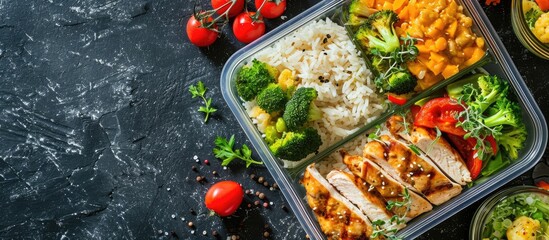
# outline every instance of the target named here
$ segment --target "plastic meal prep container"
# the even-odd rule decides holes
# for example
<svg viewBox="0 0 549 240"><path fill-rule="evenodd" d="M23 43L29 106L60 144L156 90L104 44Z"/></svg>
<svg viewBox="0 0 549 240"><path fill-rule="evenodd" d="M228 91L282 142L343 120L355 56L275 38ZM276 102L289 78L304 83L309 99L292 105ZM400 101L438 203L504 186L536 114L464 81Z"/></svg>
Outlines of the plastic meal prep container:
<svg viewBox="0 0 549 240"><path fill-rule="evenodd" d="M392 106L376 120L362 127L356 132L309 159L301 167L293 169L287 169L283 167L282 162L271 153L266 143L248 115L236 90L235 81L238 70L253 59L254 55L299 28L317 19L331 18L335 22L341 24L340 17L347 0L325 0L305 11L234 54L224 66L221 77L221 90L224 98L258 154L279 186L289 205L306 232L313 239L325 239L314 214L306 202L304 189L299 182L305 166L309 163L321 160L340 148L347 142L363 134L369 129L383 121L399 108L407 108L416 100L426 97L459 77L467 73L469 69L462 70L457 77L442 82L419 94L402 107ZM397 236L407 239L417 237L439 223L478 200L484 197L529 169L540 159L547 144L547 127L544 117L504 47L483 11L478 1L458 1L464 8L464 12L473 19L474 25L473 30L479 35L484 37L487 48L487 54L475 66L482 66L488 72L508 80L511 88L521 106L528 133L528 137L518 159L509 166L487 178L476 182L472 188L465 187L461 194L440 205L408 222L407 226L398 232Z"/></svg>

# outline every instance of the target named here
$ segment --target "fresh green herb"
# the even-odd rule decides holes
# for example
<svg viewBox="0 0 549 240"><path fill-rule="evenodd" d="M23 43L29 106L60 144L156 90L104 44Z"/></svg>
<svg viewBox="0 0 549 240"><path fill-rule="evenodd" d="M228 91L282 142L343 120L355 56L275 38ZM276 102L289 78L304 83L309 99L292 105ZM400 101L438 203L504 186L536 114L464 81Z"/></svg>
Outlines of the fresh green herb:
<svg viewBox="0 0 549 240"><path fill-rule="evenodd" d="M501 238L516 219L522 216L525 216L540 222L541 228L537 233L537 237L542 237L537 239L544 239L543 236L549 235L549 229L548 225L549 219L549 205L548 203L549 199L536 194L528 193L523 193L508 197L498 203L490 215L483 231L483 237L492 239L495 238Z"/></svg>
<svg viewBox="0 0 549 240"><path fill-rule="evenodd" d="M406 207L406 209L402 216L396 214L391 217L390 222L399 225L405 222L405 217L410 210L411 206L411 197L409 193L408 188L404 188L403 192L401 195L403 201L393 201L391 200L387 202L386 209L390 210L396 207L400 208L402 207ZM386 224L386 222L382 220L377 220L372 222L373 231L370 237L372 239L379 237L383 237L390 240L401 240L403 239L398 237L394 234L398 231L396 228L391 229L387 229L382 226Z"/></svg>
<svg viewBox="0 0 549 240"><path fill-rule="evenodd" d="M535 27L535 23L544 12L535 4L532 4L536 6L537 7L534 7L528 11L526 12L525 17L526 22L530 29L534 29Z"/></svg>
<svg viewBox="0 0 549 240"><path fill-rule="evenodd" d="M407 116L411 115L410 114L410 110L409 108L405 110L400 112L399 114L400 114L403 120L402 123L404 129L403 133L407 135L409 134L410 126L410 122L407 121Z"/></svg>
<svg viewBox="0 0 549 240"><path fill-rule="evenodd" d="M215 143L216 147L213 150L215 157L222 160L222 166L226 166L230 163L235 159L241 159L246 163L246 167L248 167L252 164L256 164L260 165L264 163L254 160L252 157L252 152L249 147L245 144L243 144L241 149L233 149L235 142L234 134L232 135L229 140L219 136L215 139Z"/></svg>
<svg viewBox="0 0 549 240"><path fill-rule="evenodd" d="M380 138L381 130L381 125L376 125L378 126L375 126L376 131L369 134L368 137L369 139L376 140Z"/></svg>
<svg viewBox="0 0 549 240"><path fill-rule="evenodd" d="M204 112L206 114L204 120L205 124L208 121L210 114L215 112L218 110L217 109L211 106L212 99L210 98L206 99L205 96L207 89L203 83L202 81L198 81L197 85L192 85L189 87L189 91L192 95L192 98L200 97L203 101L205 105L206 106L201 106L198 111L200 112Z"/></svg>
<svg viewBox="0 0 549 240"><path fill-rule="evenodd" d="M412 150L416 155L420 155L421 153L421 152L417 146L413 144L411 144L407 146L411 149L409 150Z"/></svg>

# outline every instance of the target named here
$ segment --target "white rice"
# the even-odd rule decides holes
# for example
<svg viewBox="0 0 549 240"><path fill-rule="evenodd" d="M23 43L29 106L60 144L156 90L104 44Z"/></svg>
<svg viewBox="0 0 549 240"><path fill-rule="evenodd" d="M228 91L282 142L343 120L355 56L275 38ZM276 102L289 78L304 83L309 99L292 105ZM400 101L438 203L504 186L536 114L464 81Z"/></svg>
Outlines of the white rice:
<svg viewBox="0 0 549 240"><path fill-rule="evenodd" d="M301 80L297 87L311 87L317 90L318 96L315 103L323 113L323 119L309 124L318 130L323 142L320 151L342 139L374 119L386 110L383 98L376 94L376 87L371 78L371 74L362 60L358 51L348 36L344 27L333 22L328 18L324 20L319 20L306 25L260 52L254 57L275 67L279 70L290 69ZM257 105L254 100L243 104L258 126L259 131L264 131L265 115L255 116L252 111ZM319 79L319 75L329 82L322 83Z"/></svg>

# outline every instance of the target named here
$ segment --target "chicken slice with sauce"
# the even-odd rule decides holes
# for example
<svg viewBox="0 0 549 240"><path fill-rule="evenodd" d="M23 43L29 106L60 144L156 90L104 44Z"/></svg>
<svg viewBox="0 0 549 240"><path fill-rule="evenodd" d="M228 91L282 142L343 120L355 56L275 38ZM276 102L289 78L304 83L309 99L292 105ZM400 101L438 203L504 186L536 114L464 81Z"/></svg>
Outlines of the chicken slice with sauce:
<svg viewBox="0 0 549 240"><path fill-rule="evenodd" d="M372 233L372 225L368 218L355 206L335 190L317 170L314 164L310 164L307 168L301 181L306 190L306 200L316 216L322 230L328 239L357 240L367 240Z"/></svg>
<svg viewBox="0 0 549 240"><path fill-rule="evenodd" d="M445 175L441 171L430 159L417 154L405 144L388 135L381 135L379 141L373 141L366 144L363 153L364 157L369 158L378 164L393 177L399 179L412 186L427 198L432 204L439 205L447 201L460 193L462 189L461 185L454 183Z"/></svg>
<svg viewBox="0 0 549 240"><path fill-rule="evenodd" d="M404 224L391 223L391 218L394 214L386 209L386 202L375 188L370 188L370 184L360 178L355 176L351 173L345 172L338 170L332 170L327 176L326 178L331 185L335 187L338 191L340 193L354 204L373 222L380 220L386 222L382 226L382 228L390 230L391 229L400 229L404 227Z"/></svg>
<svg viewBox="0 0 549 240"><path fill-rule="evenodd" d="M465 185L472 181L470 173L464 161L459 153L442 137L437 137L435 130L422 127L414 126L407 126L404 123L405 119L399 115L393 115L386 122L386 127L393 136L401 138L415 145L437 164L438 167L454 181L461 185Z"/></svg>
<svg viewBox="0 0 549 240"><path fill-rule="evenodd" d="M357 156L344 154L343 161L351 171L355 175L362 179L369 184L371 188L375 189L385 201L403 202L404 200L402 194L405 190L405 188L409 188L410 204L408 211L406 213L406 207L396 207L391 209L392 213L397 214L400 216L405 216L404 220L408 221L417 216L432 209L432 205L425 199L410 189L414 188L408 184L397 181L376 164L370 160L361 156Z"/></svg>

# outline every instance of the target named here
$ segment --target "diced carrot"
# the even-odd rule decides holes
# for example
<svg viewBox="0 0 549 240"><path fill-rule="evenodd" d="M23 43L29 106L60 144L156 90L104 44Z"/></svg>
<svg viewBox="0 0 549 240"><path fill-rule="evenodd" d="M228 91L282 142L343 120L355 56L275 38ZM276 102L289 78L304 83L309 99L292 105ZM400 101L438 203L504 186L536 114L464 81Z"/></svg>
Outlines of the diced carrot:
<svg viewBox="0 0 549 240"><path fill-rule="evenodd" d="M428 54L430 52L429 48L424 45L425 44L419 44L419 43L415 45L418 49L420 53L426 53Z"/></svg>
<svg viewBox="0 0 549 240"><path fill-rule="evenodd" d="M444 69L442 72L443 77L446 79L447 79L459 72L459 69L457 65L448 64Z"/></svg>
<svg viewBox="0 0 549 240"><path fill-rule="evenodd" d="M399 12L403 7L404 6L408 3L408 0L395 0L393 3L393 11L397 12L398 14Z"/></svg>
<svg viewBox="0 0 549 240"><path fill-rule="evenodd" d="M464 63L465 66L469 66L473 64L479 60L485 55L485 51L483 49L479 48L475 48L475 49L471 57L466 61Z"/></svg>
<svg viewBox="0 0 549 240"><path fill-rule="evenodd" d="M445 50L447 46L447 42L445 38L441 37L439 37L435 42L435 48L437 51L441 51Z"/></svg>
<svg viewBox="0 0 549 240"><path fill-rule="evenodd" d="M367 6L371 8L373 8L375 5L375 0L366 0Z"/></svg>
<svg viewBox="0 0 549 240"><path fill-rule="evenodd" d="M432 60L427 63L427 66L431 72L435 75L439 75L443 70L446 65L447 64L443 61L444 62L437 62L433 60Z"/></svg>
<svg viewBox="0 0 549 240"><path fill-rule="evenodd" d="M387 10L392 10L393 8L393 4L391 2L387 1L386 0L383 4L383 5L382 9Z"/></svg>
<svg viewBox="0 0 549 240"><path fill-rule="evenodd" d="M435 61L436 63L443 62L447 61L447 59L444 55L436 53L437 52L431 52L430 55L430 59L431 61Z"/></svg>
<svg viewBox="0 0 549 240"><path fill-rule="evenodd" d="M449 36L450 38L454 38L457 28L458 24L457 21L455 21L451 23L446 30L446 32Z"/></svg>
<svg viewBox="0 0 549 240"><path fill-rule="evenodd" d="M407 21L409 18L409 8L410 7L406 6L399 12L398 17L399 15L399 19Z"/></svg>
<svg viewBox="0 0 549 240"><path fill-rule="evenodd" d="M431 39L426 39L424 42L425 46L430 50L432 50L434 46L434 41Z"/></svg>
<svg viewBox="0 0 549 240"><path fill-rule="evenodd" d="M414 19L417 18L418 14L418 9L413 5L412 4L408 5L409 7L409 17L410 19Z"/></svg>
<svg viewBox="0 0 549 240"><path fill-rule="evenodd" d="M441 31L443 31L445 28L446 27L444 22L443 20L439 18L440 19L435 20L434 24L433 22L433 27Z"/></svg>
<svg viewBox="0 0 549 240"><path fill-rule="evenodd" d="M465 59L467 59L471 58L476 48L477 47L467 47L463 49L463 51Z"/></svg>
<svg viewBox="0 0 549 240"><path fill-rule="evenodd" d="M407 65L408 69L414 76L418 76L421 70L426 70L424 66L420 63L415 61L413 62L408 62Z"/></svg>

